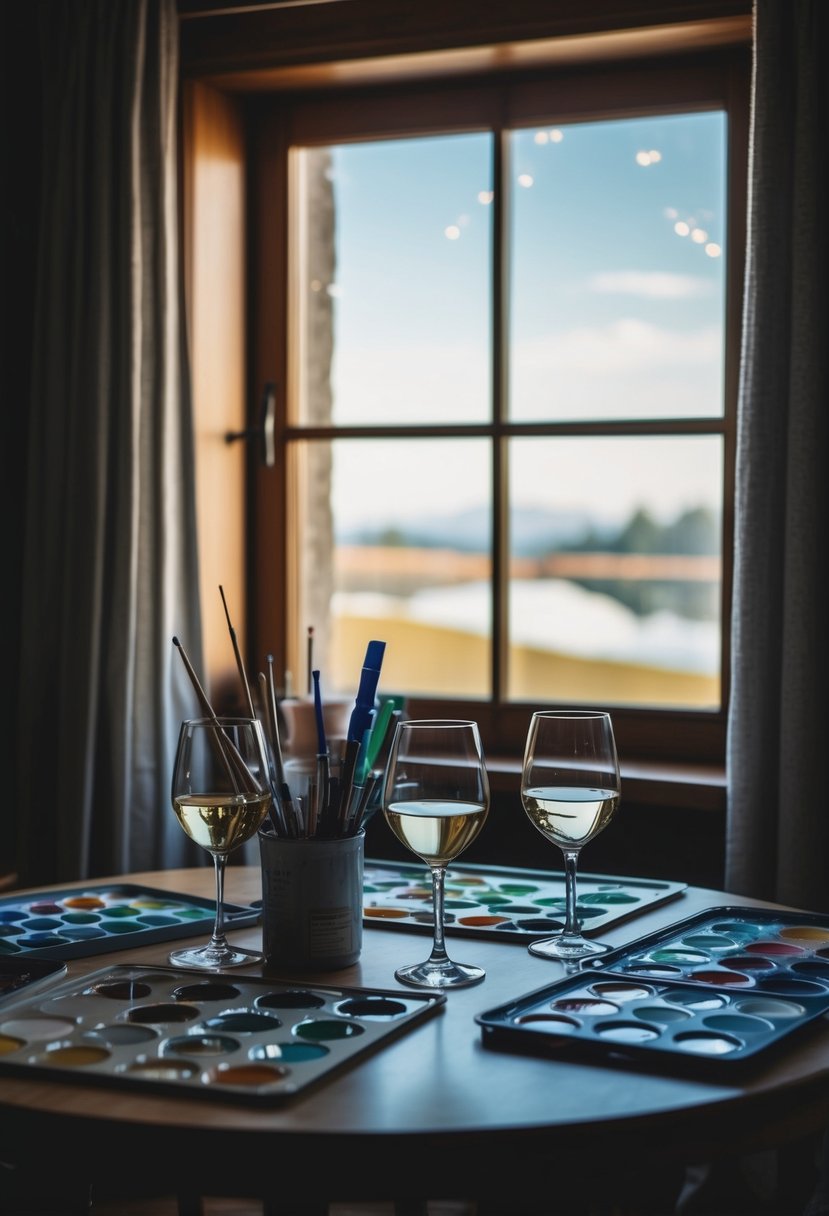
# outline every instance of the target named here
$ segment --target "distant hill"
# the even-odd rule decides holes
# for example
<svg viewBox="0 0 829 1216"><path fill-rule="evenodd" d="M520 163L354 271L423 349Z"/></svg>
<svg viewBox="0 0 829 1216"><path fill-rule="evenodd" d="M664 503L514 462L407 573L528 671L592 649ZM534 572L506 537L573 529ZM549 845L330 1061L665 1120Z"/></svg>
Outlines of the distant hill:
<svg viewBox="0 0 829 1216"><path fill-rule="evenodd" d="M443 517L421 517L408 524L398 523L391 527L349 529L336 537L341 544L373 545L394 543L414 547L450 547L467 552L484 552L489 550L491 521L488 512L482 508L474 508ZM511 551L517 556L528 556L562 545L569 545L590 533L595 537L597 525L595 519L585 512L548 511L537 509L519 508L512 513ZM618 534L620 524L607 522L603 527L609 539Z"/></svg>

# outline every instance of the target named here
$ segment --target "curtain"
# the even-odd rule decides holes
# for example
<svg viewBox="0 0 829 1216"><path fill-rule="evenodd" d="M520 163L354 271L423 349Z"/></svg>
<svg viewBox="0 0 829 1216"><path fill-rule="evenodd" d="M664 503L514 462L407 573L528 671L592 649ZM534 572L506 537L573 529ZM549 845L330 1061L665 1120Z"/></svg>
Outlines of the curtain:
<svg viewBox="0 0 829 1216"><path fill-rule="evenodd" d="M113 873L191 864L204 857L179 828L168 792L180 718L194 715L193 693L171 639L177 634L197 667L201 657L191 412L180 295L177 183L178 27L174 0L64 0L39 6L42 75L42 170L25 524L18 757L18 874L23 883L60 882Z"/></svg>
<svg viewBox="0 0 829 1216"><path fill-rule="evenodd" d="M829 814L826 798L827 656L825 600L821 591L827 532L827 447L829 308L826 221L819 184L826 180L829 157L826 55L829 7L824 0L756 0L746 286L737 447L736 539L731 692L727 750L728 806L726 885L730 891L829 912Z"/></svg>

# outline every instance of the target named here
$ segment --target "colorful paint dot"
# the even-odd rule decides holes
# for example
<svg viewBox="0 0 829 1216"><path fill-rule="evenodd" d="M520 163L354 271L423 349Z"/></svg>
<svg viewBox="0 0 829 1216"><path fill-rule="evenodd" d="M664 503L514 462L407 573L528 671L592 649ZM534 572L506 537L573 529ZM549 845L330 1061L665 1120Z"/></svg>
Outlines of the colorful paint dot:
<svg viewBox="0 0 829 1216"><path fill-rule="evenodd" d="M319 1043L297 1043L272 1043L258 1044L250 1050L250 1057L254 1060L266 1060L277 1059L282 1060L286 1063L298 1063L315 1061L323 1058L330 1053L330 1049Z"/></svg>
<svg viewBox="0 0 829 1216"><path fill-rule="evenodd" d="M250 1063L252 1064L228 1066L221 1068L211 1075L211 1080L221 1084L259 1087L274 1084L284 1079L288 1074L288 1069L262 1063Z"/></svg>
<svg viewBox="0 0 829 1216"><path fill-rule="evenodd" d="M785 928L780 930L779 936L785 940L815 942L823 943L829 941L829 928L818 926L804 925Z"/></svg>

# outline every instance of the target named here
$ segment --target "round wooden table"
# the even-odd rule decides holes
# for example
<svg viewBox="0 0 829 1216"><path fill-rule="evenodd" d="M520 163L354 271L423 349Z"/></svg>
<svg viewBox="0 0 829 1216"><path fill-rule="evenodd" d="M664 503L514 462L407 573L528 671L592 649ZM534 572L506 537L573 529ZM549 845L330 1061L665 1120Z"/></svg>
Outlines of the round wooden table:
<svg viewBox="0 0 829 1216"><path fill-rule="evenodd" d="M88 1085L77 1075L68 1083L0 1076L0 1157L34 1170L62 1171L124 1188L132 1174L144 1191L265 1196L283 1203L412 1198L485 1198L496 1205L517 1194L548 1194L551 1213L562 1199L569 1178L582 1195L614 1178L645 1176L659 1165L692 1163L779 1144L829 1123L829 1027L824 1020L804 1029L744 1079L725 1082L485 1050L474 1015L547 984L564 974L559 964L531 956L523 944L448 937L451 955L486 966L484 983L449 993L443 1010L286 1103L271 1107ZM394 968L428 953L429 937L372 927L365 930L360 963L338 973L277 974L280 979L407 991L394 980ZM609 929L603 937L616 946L710 907L753 902L710 890L690 887L681 897ZM123 875L119 880L210 898L214 888L211 868ZM70 961L70 975L81 975L114 963L166 963L171 943ZM229 866L225 898L246 904L262 896L258 866ZM233 931L232 939L251 946L261 945L261 926Z"/></svg>

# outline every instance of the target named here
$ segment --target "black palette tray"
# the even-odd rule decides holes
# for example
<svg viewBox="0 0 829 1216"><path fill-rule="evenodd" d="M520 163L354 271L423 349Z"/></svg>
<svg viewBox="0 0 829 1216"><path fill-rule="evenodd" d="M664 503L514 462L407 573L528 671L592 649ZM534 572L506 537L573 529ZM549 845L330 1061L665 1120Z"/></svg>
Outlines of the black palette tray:
<svg viewBox="0 0 829 1216"><path fill-rule="evenodd" d="M296 985L255 977L148 966L116 966L52 986L49 992L4 1003L0 1009L0 1074L101 1085L261 1104L274 1104L291 1097L406 1031L446 1003L444 994Z"/></svg>
<svg viewBox="0 0 829 1216"><path fill-rule="evenodd" d="M0 964L8 958L72 959L197 935L209 936L215 920L215 901L165 890L118 882L17 894L0 899ZM234 929L256 923L261 913L253 907L224 903L225 928Z"/></svg>
<svg viewBox="0 0 829 1216"><path fill-rule="evenodd" d="M36 986L41 986L66 973L67 969L66 964L61 962L36 959L0 956L0 1000L20 991L25 987L29 993Z"/></svg>
<svg viewBox="0 0 829 1216"><path fill-rule="evenodd" d="M829 916L727 906L710 909L602 956L585 960L580 972L477 1016L485 1046L568 1058L597 1058L607 1062L700 1069L749 1061L829 1011Z"/></svg>
<svg viewBox="0 0 829 1216"><path fill-rule="evenodd" d="M527 942L556 933L564 924L565 882L563 873L512 867L472 865L451 865L447 871L445 885L445 927L447 934L472 937L492 936L500 940ZM365 859L363 925L432 933L433 919L431 877L426 865ZM686 888L686 883L588 874L578 875L578 916L586 936L603 931L606 927L680 895Z"/></svg>

